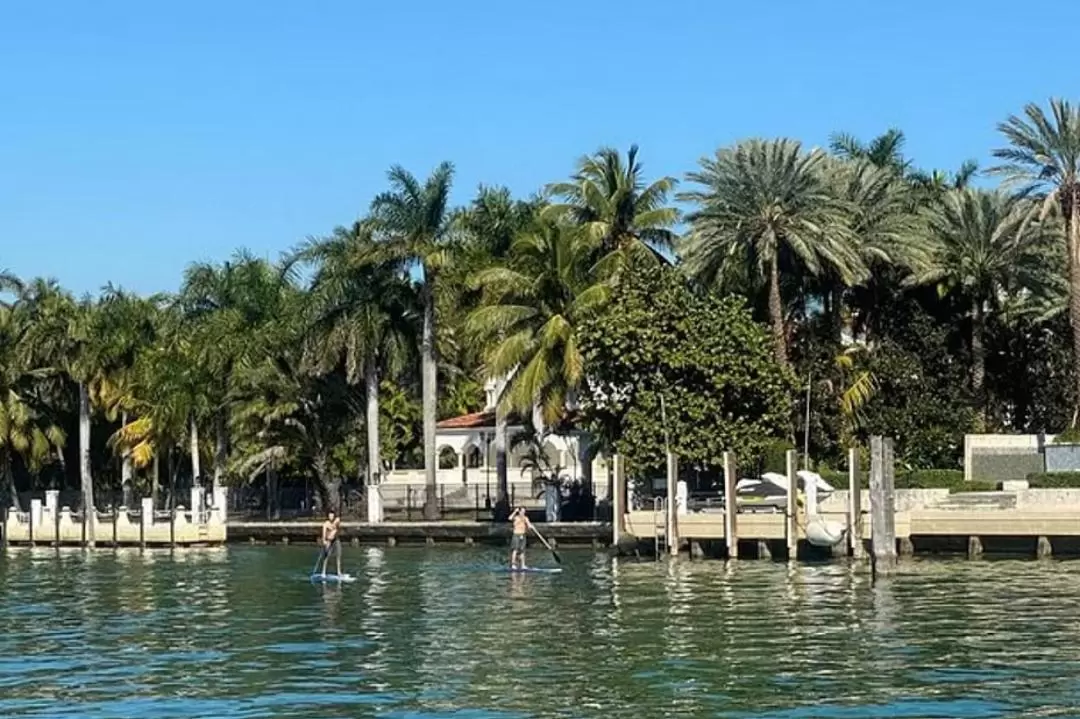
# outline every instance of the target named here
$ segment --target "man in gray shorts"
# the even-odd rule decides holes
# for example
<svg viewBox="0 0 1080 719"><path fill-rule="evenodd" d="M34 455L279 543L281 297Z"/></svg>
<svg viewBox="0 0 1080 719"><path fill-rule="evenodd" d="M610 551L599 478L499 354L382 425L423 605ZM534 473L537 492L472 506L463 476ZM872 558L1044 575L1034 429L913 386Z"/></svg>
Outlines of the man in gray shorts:
<svg viewBox="0 0 1080 719"><path fill-rule="evenodd" d="M525 569L525 565L526 533L530 525L524 507L518 506L510 516L510 519L513 523L513 532L511 540L511 546L510 569L512 570L516 568Z"/></svg>

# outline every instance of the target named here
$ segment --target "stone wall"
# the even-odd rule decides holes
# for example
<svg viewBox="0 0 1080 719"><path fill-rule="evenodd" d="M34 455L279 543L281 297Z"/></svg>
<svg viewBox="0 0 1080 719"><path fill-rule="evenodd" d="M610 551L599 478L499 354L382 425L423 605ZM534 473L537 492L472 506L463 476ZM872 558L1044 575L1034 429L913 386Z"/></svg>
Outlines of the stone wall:
<svg viewBox="0 0 1080 719"><path fill-rule="evenodd" d="M5 541L16 543L52 543L73 544L82 543L90 533L88 523L93 523L95 542L103 543L163 545L176 544L210 544L225 543L227 536L226 508L227 504L227 488L219 488L210 507L202 507L201 493L192 490L192 509L178 506L175 512L154 511L152 498L144 498L140 510L119 507L115 512L96 512L85 518L81 512L73 512L69 507L56 507L57 495L55 491L47 492L44 500L32 498L29 512L9 511L3 528Z"/></svg>

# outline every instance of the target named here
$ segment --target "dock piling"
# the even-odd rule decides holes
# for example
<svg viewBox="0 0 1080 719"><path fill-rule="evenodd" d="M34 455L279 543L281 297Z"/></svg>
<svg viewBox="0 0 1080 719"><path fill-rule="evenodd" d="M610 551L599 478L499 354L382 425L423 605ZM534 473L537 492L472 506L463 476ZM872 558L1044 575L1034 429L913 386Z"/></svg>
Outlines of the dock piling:
<svg viewBox="0 0 1080 719"><path fill-rule="evenodd" d="M1046 559L1052 557L1052 546L1048 537L1044 536L1039 536L1037 542L1037 547L1036 554L1039 559Z"/></svg>
<svg viewBox="0 0 1080 719"><path fill-rule="evenodd" d="M678 479L678 456L670 450L667 454L667 469L666 538L669 554L673 556L677 555L679 551L679 541L677 521L677 505L676 498Z"/></svg>
<svg viewBox="0 0 1080 719"><path fill-rule="evenodd" d="M861 484L859 474L859 452L857 448L850 448L848 454L849 491L848 504L848 542L850 555L856 559L862 559L865 555L865 549L863 537L863 525L861 503Z"/></svg>
<svg viewBox="0 0 1080 719"><path fill-rule="evenodd" d="M897 554L895 524L895 508L893 439L874 435L871 439L871 470L870 483L872 570L875 575L879 574L886 575L895 571L897 564Z"/></svg>
<svg viewBox="0 0 1080 719"><path fill-rule="evenodd" d="M615 454L612 459L612 473L614 488L612 495L612 508L613 512L612 523L612 538L614 547L619 547L625 525L625 516L627 509L627 487L625 479L625 460L621 455Z"/></svg>
<svg viewBox="0 0 1080 719"><path fill-rule="evenodd" d="M789 562L798 559L798 499L796 467L797 463L797 452L789 449L786 453L786 471L788 483L787 492L787 499L785 511L786 519L786 537Z"/></svg>
<svg viewBox="0 0 1080 719"><path fill-rule="evenodd" d="M982 557L983 553L983 545L980 536L969 536L968 541L968 549L967 554L969 559L978 559Z"/></svg>
<svg viewBox="0 0 1080 719"><path fill-rule="evenodd" d="M728 451L723 454L724 466L725 505L724 518L724 529L728 560L738 559L738 546L737 521L738 505L736 495L737 473L737 464L734 452Z"/></svg>

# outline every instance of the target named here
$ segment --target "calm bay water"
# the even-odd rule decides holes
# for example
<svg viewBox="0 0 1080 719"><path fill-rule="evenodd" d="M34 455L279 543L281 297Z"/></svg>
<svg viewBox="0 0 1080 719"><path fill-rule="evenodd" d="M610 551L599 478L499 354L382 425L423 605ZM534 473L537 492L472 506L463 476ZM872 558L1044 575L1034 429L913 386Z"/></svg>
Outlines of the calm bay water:
<svg viewBox="0 0 1080 719"><path fill-rule="evenodd" d="M865 717L1080 717L1080 563L1019 561L921 561L907 563L899 576L872 586L864 568L845 564L791 566L764 562L618 562L590 552L563 552L566 571L557 575L510 575L496 571L504 554L486 549L345 548L344 564L359 580L345 587L313 585L306 579L315 555L311 547L233 547L225 549L164 552L11 549L0 561L0 717L356 717L477 719L487 717L760 717L846 719ZM532 550L532 562L551 561Z"/></svg>

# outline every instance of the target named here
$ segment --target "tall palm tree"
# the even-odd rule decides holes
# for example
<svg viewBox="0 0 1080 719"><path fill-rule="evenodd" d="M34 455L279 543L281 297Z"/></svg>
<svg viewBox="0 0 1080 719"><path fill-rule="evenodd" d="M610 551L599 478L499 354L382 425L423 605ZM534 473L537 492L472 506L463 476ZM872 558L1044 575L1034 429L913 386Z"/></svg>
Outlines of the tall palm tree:
<svg viewBox="0 0 1080 719"><path fill-rule="evenodd" d="M833 163L832 173L839 197L848 205L851 234L861 259L867 270L861 282L848 289L847 299L852 312L850 330L853 336L858 329L868 333L877 327L884 297L900 289L900 280L911 272L923 269L929 264L934 243L927 230L926 212L913 201L914 189L890 166L881 166L865 160ZM834 282L827 291L842 291Z"/></svg>
<svg viewBox="0 0 1080 719"><path fill-rule="evenodd" d="M13 469L14 458L20 457L31 474L36 474L63 450L66 438L61 427L49 418L42 393L42 379L47 372L26 364L27 357L21 350L26 326L17 303L0 301L0 475L14 507L19 507L18 496ZM22 289L19 283L12 282L3 286L17 293Z"/></svg>
<svg viewBox="0 0 1080 719"><path fill-rule="evenodd" d="M1043 284L1047 253L1055 250L1054 233L1056 229L1052 223L1039 220L1037 206L1026 198L1009 196L1003 193L969 189L952 191L944 199L941 210L931 219L930 229L940 244L932 266L913 277L913 282L921 284L937 283L943 293L954 292L960 295L970 307L972 364L971 385L978 404L980 432L986 429L987 398L984 391L986 364L986 326L988 315L1010 296L1024 291L1038 293Z"/></svg>
<svg viewBox="0 0 1080 719"><path fill-rule="evenodd" d="M91 330L96 310L93 303L88 297L78 302L53 280L36 279L26 286L21 300L27 313L26 349L33 361L66 377L78 387L79 470L83 512L87 515L87 543L94 546L96 529L96 518L90 444L92 415L91 388L101 377L101 368L96 364L98 339Z"/></svg>
<svg viewBox="0 0 1080 719"><path fill-rule="evenodd" d="M1024 117L1012 115L997 127L1009 143L1008 147L997 149L993 153L1003 164L990 168L989 172L1003 177L1007 185L1021 188L1022 192L1043 198L1046 209L1055 208L1063 219L1067 247L1069 291L1069 312L1073 344L1073 373L1077 388L1077 405L1074 409L1073 427L1077 426L1077 419L1080 415L1080 108L1060 99L1050 99L1049 115L1035 103L1024 106Z"/></svg>
<svg viewBox="0 0 1080 719"><path fill-rule="evenodd" d="M788 353L781 279L785 266L790 272L801 267L814 277L830 271L849 287L867 275L851 230L851 205L839 196L827 170L828 156L817 150L805 152L797 141L782 139L768 141L752 139L722 150L700 161L700 169L686 176L700 188L679 195L697 207L688 217L692 230L682 253L689 272L704 284L713 284L729 273L742 273L767 286L768 308L777 362L788 365Z"/></svg>
<svg viewBox="0 0 1080 719"><path fill-rule="evenodd" d="M366 396L367 482L369 486L377 484L382 473L382 454L379 436L379 389L381 373L398 371L406 359L414 335L415 299L412 285L401 273L397 264L379 261L369 225L359 222L348 228L338 227L330 237L310 242L296 253L295 261L315 265L315 272L307 302L308 326L306 330L308 350L318 372L329 373L341 365L347 384L356 385L363 381Z"/></svg>
<svg viewBox="0 0 1080 719"><path fill-rule="evenodd" d="M564 418L568 405L572 405L583 380L584 362L574 333L577 323L606 299L608 285L591 281L590 268L596 245L590 236L564 224L541 219L514 241L506 263L477 272L471 284L484 289L484 303L467 316L466 331L486 346L485 365L487 376L506 381L499 400L496 419L505 426L496 430L496 464L500 505L505 502L507 489L505 417L510 410L528 418L536 407L544 424L550 426Z"/></svg>
<svg viewBox="0 0 1080 719"><path fill-rule="evenodd" d="M602 278L615 272L633 256L661 259L660 251L672 249L676 236L673 229L679 220L679 210L668 205L669 197L678 182L675 178L664 176L647 185L643 177L643 167L638 158L638 146L632 145L624 160L617 150L606 147L579 160L576 171L569 181L550 184L546 189L548 195L563 200L550 205L542 211L548 219L564 218L581 228L598 249L598 272Z"/></svg>
<svg viewBox="0 0 1080 719"><path fill-rule="evenodd" d="M896 128L891 128L866 144L848 133L836 133L830 139L830 149L835 155L846 160L858 163L865 162L879 168L887 170L899 177L905 177L912 168L912 163L903 153L906 138L903 132Z"/></svg>
<svg viewBox="0 0 1080 719"><path fill-rule="evenodd" d="M421 183L410 173L400 166L393 167L388 174L390 190L376 196L371 205L371 213L374 229L384 237L383 248L387 258L419 267L423 273L420 290L423 313L421 344L421 370L426 498L424 508L424 517L432 520L438 517L436 472L438 467L436 445L438 351L436 345L436 291L440 270L449 262L452 231L449 198L453 176L453 165L442 162L425 182Z"/></svg>
<svg viewBox="0 0 1080 719"><path fill-rule="evenodd" d="M212 482L215 488L222 483L229 452L228 411L227 398L233 376L239 366L249 364L259 344L254 337L280 313L282 275L279 269L241 249L231 259L221 264L195 263L186 268L182 289L177 300L184 326L181 331L192 340L193 360L201 365L208 376L208 405L214 407L211 417L215 445ZM193 476L198 477L201 472L198 428L201 418L193 415L189 420Z"/></svg>

